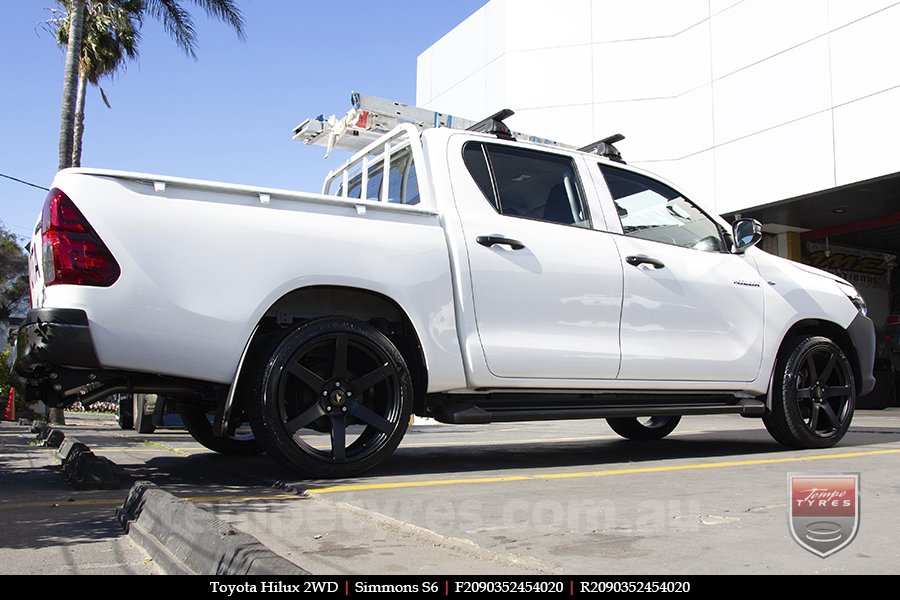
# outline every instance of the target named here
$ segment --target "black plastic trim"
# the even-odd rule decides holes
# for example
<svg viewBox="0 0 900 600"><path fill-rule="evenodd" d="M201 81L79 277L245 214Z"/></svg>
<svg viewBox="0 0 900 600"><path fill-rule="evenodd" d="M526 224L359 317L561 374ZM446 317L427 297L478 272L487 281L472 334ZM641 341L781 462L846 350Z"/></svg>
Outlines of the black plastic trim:
<svg viewBox="0 0 900 600"><path fill-rule="evenodd" d="M846 329L856 354L860 378L858 394L863 395L867 394L874 389L876 382L874 374L874 366L876 347L876 340L874 323L860 312Z"/></svg>
<svg viewBox="0 0 900 600"><path fill-rule="evenodd" d="M85 311L77 309L60 309L44 308L30 311L23 324L18 331L16 341L16 356L13 366L15 373L27 379L37 366L59 366L95 369L100 366L91 335L87 316Z"/></svg>
<svg viewBox="0 0 900 600"><path fill-rule="evenodd" d="M537 393L525 394L510 393L488 394L437 394L427 397L426 414L442 422L454 424L476 424L496 422L646 416L719 414L739 414L746 417L760 417L765 411L765 403L758 399L738 399L731 395L693 395L676 392L670 394L552 394Z"/></svg>
<svg viewBox="0 0 900 600"><path fill-rule="evenodd" d="M88 328L89 324L87 315L85 311L80 309L54 308L40 308L30 310L25 319L23 324L48 323L83 326Z"/></svg>

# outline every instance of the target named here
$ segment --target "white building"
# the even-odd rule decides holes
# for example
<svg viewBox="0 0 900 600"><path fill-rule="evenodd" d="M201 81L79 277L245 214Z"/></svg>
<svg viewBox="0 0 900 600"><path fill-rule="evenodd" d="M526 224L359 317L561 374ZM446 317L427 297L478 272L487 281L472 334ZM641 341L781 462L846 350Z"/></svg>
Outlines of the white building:
<svg viewBox="0 0 900 600"><path fill-rule="evenodd" d="M900 278L896 270L900 237L900 2L879 0L491 0L418 57L417 105L472 119L481 119L505 107L516 112L507 122L512 129L580 146L619 132L627 138L617 145L628 162L662 175L719 214L753 216L764 223L766 250L829 269L853 281L866 296L875 325L881 327L890 313L900 313Z"/></svg>
<svg viewBox="0 0 900 600"><path fill-rule="evenodd" d="M508 106L517 112L509 121L511 128L580 145L620 132L627 137L619 146L626 159L672 180L722 214L900 171L900 117L900 3L880 0L492 0L418 57L417 105L477 119Z"/></svg>

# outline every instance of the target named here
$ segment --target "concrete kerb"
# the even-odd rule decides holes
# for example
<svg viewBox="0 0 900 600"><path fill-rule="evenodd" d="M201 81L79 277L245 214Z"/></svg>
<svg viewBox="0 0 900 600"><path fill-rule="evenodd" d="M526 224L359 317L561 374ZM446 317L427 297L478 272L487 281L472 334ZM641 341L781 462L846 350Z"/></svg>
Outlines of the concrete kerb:
<svg viewBox="0 0 900 600"><path fill-rule="evenodd" d="M120 473L118 468L113 462L106 458L97 456L83 443L76 438L67 435L57 451L57 456L61 462L63 476L77 489L120 489Z"/></svg>
<svg viewBox="0 0 900 600"><path fill-rule="evenodd" d="M56 448L60 447L65 439L65 434L62 430L50 428L47 428L39 433L39 439L43 439L42 445L45 447Z"/></svg>
<svg viewBox="0 0 900 600"><path fill-rule="evenodd" d="M310 573L271 551L251 535L239 531L210 513L182 500L146 481L140 481L133 485L123 506L116 510L117 518L130 537L147 551L168 574L234 575L305 575Z"/></svg>

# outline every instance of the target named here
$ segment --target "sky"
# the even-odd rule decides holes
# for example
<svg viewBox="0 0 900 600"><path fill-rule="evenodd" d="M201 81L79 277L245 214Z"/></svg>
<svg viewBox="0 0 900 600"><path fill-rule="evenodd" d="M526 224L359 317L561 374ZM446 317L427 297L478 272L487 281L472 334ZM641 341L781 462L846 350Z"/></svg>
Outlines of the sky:
<svg viewBox="0 0 900 600"><path fill-rule="evenodd" d="M95 87L88 92L82 166L128 170L305 191L320 191L325 172L345 161L349 154L337 151L326 161L323 148L291 141L291 130L307 117L345 113L353 90L414 105L417 56L480 7L488 0L318 0L238 0L246 22L246 41L241 41L225 24L210 19L190 0L181 0L195 18L198 41L198 61L184 55L154 19L144 21L139 59L116 77L101 84L113 108L107 109ZM51 16L54 0L1 0L0 13L0 173L48 188L57 168L64 55L40 24ZM15 234L28 237L47 193L0 177L0 221Z"/></svg>

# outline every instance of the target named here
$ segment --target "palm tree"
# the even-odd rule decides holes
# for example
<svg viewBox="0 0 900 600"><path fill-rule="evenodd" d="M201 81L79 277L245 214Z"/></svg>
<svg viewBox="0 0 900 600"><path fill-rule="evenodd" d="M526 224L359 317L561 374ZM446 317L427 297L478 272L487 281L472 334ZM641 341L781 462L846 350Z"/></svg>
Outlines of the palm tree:
<svg viewBox="0 0 900 600"><path fill-rule="evenodd" d="M180 0L56 0L64 7L67 24L65 37L59 32L57 39L64 37L66 56L60 131L59 156L59 169L71 167L75 158L80 163L81 141L83 130L84 100L87 80L96 85L101 77L122 67L126 58L134 58L137 54L137 46L142 15L147 14L162 22L164 28L182 50L196 60L196 36L191 15L181 4ZM240 39L244 40L243 19L235 0L189 0L205 10L209 16L224 21L234 29ZM89 56L83 66L82 41L86 15L90 6L91 15L98 13L107 14L106 24L91 32L98 34L94 41L88 40ZM63 409L50 409L49 423L65 424ZM80 113L78 145L75 145L76 113Z"/></svg>
<svg viewBox="0 0 900 600"><path fill-rule="evenodd" d="M196 59L197 40L192 16L182 5L181 0L57 0L64 9L63 17L56 19L57 41L67 46L60 140L59 169L80 163L84 95L87 81L96 85L102 76L113 73L124 66L126 59L136 57L140 25L145 14L157 19L179 47L190 57ZM235 0L189 0L203 9L209 16L225 22L233 28L240 39L244 40L244 22ZM82 41L83 33L88 36Z"/></svg>
<svg viewBox="0 0 900 600"><path fill-rule="evenodd" d="M114 3L93 2L88 5L84 17L82 42L79 63L71 166L80 167L84 122L85 97L87 83L97 86L107 107L111 106L99 82L102 77L111 76L124 67L126 60L137 58L137 47L140 37L140 22L142 3L138 0L121 0ZM69 35L68 12L55 29L59 46L67 46Z"/></svg>
<svg viewBox="0 0 900 600"><path fill-rule="evenodd" d="M59 170L71 166L72 152L74 133L74 117L77 93L76 89L78 76L78 60L82 40L85 6L85 0L71 0L70 5L69 29L67 38L69 42L66 53L60 130L59 153Z"/></svg>

